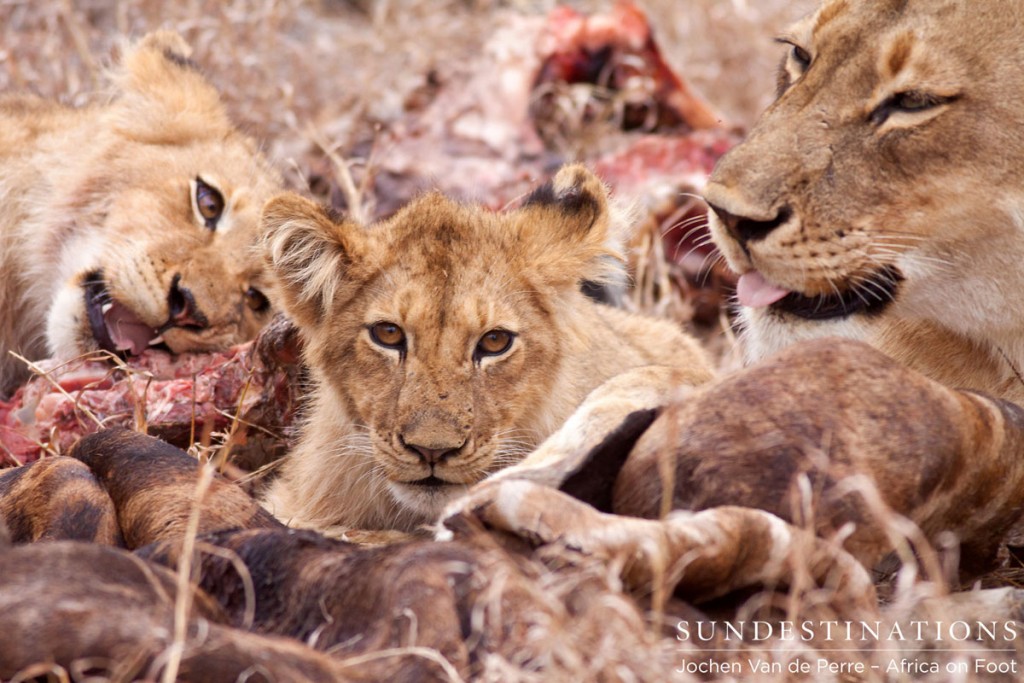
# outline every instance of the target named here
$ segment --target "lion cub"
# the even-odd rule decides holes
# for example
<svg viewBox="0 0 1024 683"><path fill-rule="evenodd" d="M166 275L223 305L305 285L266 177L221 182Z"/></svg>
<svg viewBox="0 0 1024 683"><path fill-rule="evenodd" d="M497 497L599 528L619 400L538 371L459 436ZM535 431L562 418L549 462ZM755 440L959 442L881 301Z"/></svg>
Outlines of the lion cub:
<svg viewBox="0 0 1024 683"><path fill-rule="evenodd" d="M330 217L314 203L291 193L277 197L264 208L265 242L270 263L281 281L284 307L302 331L314 381L313 406L300 441L263 499L266 507L290 525L339 532L349 528L409 530L434 520L448 502L494 471L517 462L560 425L591 390L624 370L651 365L672 366L685 383L696 384L712 378L711 365L701 348L672 322L639 316L593 302L579 291L582 281L603 281L622 272L608 245L612 219L605 187L582 166L570 166L530 195L519 209L501 213L460 204L435 193L417 199L392 218L370 228Z"/></svg>
<svg viewBox="0 0 1024 683"><path fill-rule="evenodd" d="M34 360L50 355L67 359L96 349L133 356L153 345L176 352L222 349L252 338L272 315L266 293L271 286L255 248L261 207L282 188L280 178L258 151L256 143L233 127L217 92L189 59L190 47L174 32L159 30L130 47L111 71L111 100L82 108L71 108L28 95L0 96L0 309L0 397L17 385L27 373L9 350Z"/></svg>

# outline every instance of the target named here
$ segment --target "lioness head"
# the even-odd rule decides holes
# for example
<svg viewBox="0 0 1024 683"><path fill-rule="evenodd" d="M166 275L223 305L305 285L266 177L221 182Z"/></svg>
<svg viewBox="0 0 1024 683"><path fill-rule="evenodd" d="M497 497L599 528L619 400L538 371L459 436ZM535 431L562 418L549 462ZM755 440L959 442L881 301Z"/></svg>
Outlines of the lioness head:
<svg viewBox="0 0 1024 683"><path fill-rule="evenodd" d="M898 320L937 326L972 340L987 339L1018 348L1023 311L1024 189L1019 169L1024 168L1024 7L1012 0L970 3L959 0L832 0L781 36L788 52L779 74L778 97L750 133L747 141L721 159L706 188L713 240L739 275L738 295L749 330L747 347L752 360L800 338L833 334L864 338L880 335L879 326Z"/></svg>
<svg viewBox="0 0 1024 683"><path fill-rule="evenodd" d="M239 132L229 120L216 92L188 59L190 50L177 34L158 31L129 49L113 73L115 92L112 102L68 115L63 168L49 171L58 206L40 211L51 234L46 247L59 255L61 281L47 315L46 330L50 353L66 357L96 348L132 354L161 343L172 351L219 349L250 339L271 316L262 258L255 252L260 212L264 202L281 188L279 178L260 155L253 141Z"/></svg>
<svg viewBox="0 0 1024 683"><path fill-rule="evenodd" d="M594 315L579 286L582 280L600 280L615 270L608 247L609 214L604 187L591 173L576 165L562 170L552 182L535 191L519 209L499 213L457 203L436 193L419 197L388 221L369 227L329 216L317 205L292 193L268 203L264 216L269 258L280 280L284 306L304 333L306 358L318 381L316 420L309 423L300 449L319 449L312 459L290 457L293 466L313 468L303 478L303 500L324 499L324 506L369 505L367 498L392 497L421 522L436 514L450 498L497 469L520 459L581 398L579 386L555 386L589 378L559 379L567 355L582 353ZM362 463L372 458L372 474L352 475L352 502L313 490L318 486L340 486L338 472ZM359 523L383 525L398 521L375 519Z"/></svg>

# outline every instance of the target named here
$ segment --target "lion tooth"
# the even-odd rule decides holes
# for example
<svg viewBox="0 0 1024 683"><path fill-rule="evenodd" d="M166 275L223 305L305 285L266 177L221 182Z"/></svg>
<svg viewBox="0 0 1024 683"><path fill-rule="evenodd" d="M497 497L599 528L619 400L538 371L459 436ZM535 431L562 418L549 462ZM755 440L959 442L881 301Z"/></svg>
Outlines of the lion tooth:
<svg viewBox="0 0 1024 683"><path fill-rule="evenodd" d="M154 346L160 344L164 342L162 335L158 335L149 341L148 344L150 346Z"/></svg>
<svg viewBox="0 0 1024 683"><path fill-rule="evenodd" d="M105 315L107 313L111 310L113 306L113 302L107 302L109 303L104 303L101 307L101 313Z"/></svg>

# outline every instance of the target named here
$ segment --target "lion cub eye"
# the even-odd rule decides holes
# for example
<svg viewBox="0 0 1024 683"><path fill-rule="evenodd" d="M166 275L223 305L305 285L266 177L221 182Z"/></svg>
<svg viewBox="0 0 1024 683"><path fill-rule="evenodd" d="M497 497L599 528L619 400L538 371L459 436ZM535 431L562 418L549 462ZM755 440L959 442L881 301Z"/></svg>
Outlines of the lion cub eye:
<svg viewBox="0 0 1024 683"><path fill-rule="evenodd" d="M929 94L916 91L899 93L891 98L891 105L895 108L906 111L915 111L929 108L939 104L939 99Z"/></svg>
<svg viewBox="0 0 1024 683"><path fill-rule="evenodd" d="M372 340L380 346L390 349L404 350L406 341L406 337L404 332L401 327L393 323L384 321L376 323L369 328L369 332Z"/></svg>
<svg viewBox="0 0 1024 683"><path fill-rule="evenodd" d="M195 194L194 199L196 210L204 221L206 227L211 230L215 230L218 222L223 212L225 205L223 197L219 191L201 179L197 177L195 183Z"/></svg>
<svg viewBox="0 0 1024 683"><path fill-rule="evenodd" d="M507 352L512 345L515 334L506 330L496 329L488 332L480 339L474 352L474 360L479 361L482 357L489 356L499 356Z"/></svg>
<svg viewBox="0 0 1024 683"><path fill-rule="evenodd" d="M244 294L245 304L253 311L257 313L262 313L269 309L270 303L267 297L259 290L253 287L249 287Z"/></svg>

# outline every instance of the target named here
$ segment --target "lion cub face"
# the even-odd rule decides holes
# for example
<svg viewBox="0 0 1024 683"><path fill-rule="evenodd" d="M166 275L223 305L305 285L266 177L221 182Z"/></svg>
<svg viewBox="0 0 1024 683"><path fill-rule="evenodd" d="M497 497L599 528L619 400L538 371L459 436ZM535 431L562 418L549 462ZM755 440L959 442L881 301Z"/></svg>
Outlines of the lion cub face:
<svg viewBox="0 0 1024 683"><path fill-rule="evenodd" d="M1024 56L1019 35L1024 17L1019 3L1007 0L982 3L875 0L858 2L833 0L782 36L789 52L780 72L779 95L743 143L721 159L706 189L713 239L740 277L738 293L751 333L748 340L755 358L799 338L834 332L856 337L887 319L927 321L971 338L1017 339L1024 312L1019 293L1024 252L1024 190L1018 170L1024 165Z"/></svg>
<svg viewBox="0 0 1024 683"><path fill-rule="evenodd" d="M159 344L175 352L220 349L252 338L270 317L269 281L256 245L261 205L280 189L280 181L250 140L230 123L217 94L187 59L190 50L176 34L159 31L129 50L113 74L117 94L111 103L82 113L95 118L80 144L86 153L70 150L67 169L55 173L54 184L59 191L68 191L57 218L62 280L47 314L46 331L51 354L67 357L98 348L132 355Z"/></svg>
<svg viewBox="0 0 1024 683"><path fill-rule="evenodd" d="M548 396L563 355L579 341L565 334L582 303L578 285L583 278L600 278L607 268L605 241L608 221L603 186L582 167L569 167L514 211L498 213L459 204L434 193L416 200L386 222L367 228L346 220L332 220L316 204L291 194L273 200L264 211L269 255L282 285L286 309L305 334L307 358L319 383L317 402L335 404L340 419L352 422L352 448L322 459L322 467L331 467L331 457L370 457L392 496L406 509L434 516L451 497L498 468L518 460L538 438L537 412Z"/></svg>

